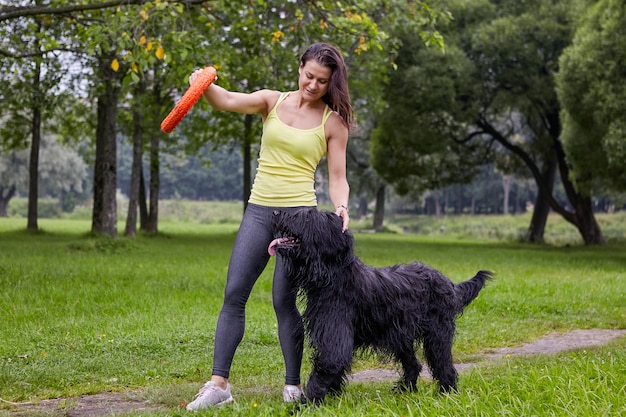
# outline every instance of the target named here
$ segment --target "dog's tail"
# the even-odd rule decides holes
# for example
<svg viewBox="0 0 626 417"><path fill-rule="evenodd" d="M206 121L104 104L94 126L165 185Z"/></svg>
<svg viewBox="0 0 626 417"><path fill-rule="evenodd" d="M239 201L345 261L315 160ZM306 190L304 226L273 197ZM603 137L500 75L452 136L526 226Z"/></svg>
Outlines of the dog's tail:
<svg viewBox="0 0 626 417"><path fill-rule="evenodd" d="M459 303L458 304L458 314L462 313L463 309L474 300L485 285L487 281L493 279L494 274L491 271L481 270L472 278L456 285L456 291Z"/></svg>

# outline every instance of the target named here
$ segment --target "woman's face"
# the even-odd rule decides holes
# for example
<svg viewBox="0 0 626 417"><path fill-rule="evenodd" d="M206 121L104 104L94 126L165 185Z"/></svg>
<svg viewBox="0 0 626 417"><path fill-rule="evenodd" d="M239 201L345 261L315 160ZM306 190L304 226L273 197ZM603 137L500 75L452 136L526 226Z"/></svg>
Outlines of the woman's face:
<svg viewBox="0 0 626 417"><path fill-rule="evenodd" d="M332 73L332 71L329 67L323 66L318 63L312 58L299 68L299 88L304 99L312 101L319 100L327 93Z"/></svg>

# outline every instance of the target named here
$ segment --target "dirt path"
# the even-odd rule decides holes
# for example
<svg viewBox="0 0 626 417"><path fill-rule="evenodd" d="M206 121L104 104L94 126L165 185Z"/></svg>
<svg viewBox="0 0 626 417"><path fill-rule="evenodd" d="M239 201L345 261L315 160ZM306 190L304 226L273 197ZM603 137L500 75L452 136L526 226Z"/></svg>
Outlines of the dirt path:
<svg viewBox="0 0 626 417"><path fill-rule="evenodd" d="M574 349L604 345L616 338L626 335L626 329L617 330L595 329L589 329L587 330L574 330L567 333L556 333L548 335L529 343L520 346L501 348L481 356L482 360L496 360L506 356L548 354L553 354ZM387 369L375 369L361 371L356 373L351 377L354 382L365 381L396 379L400 376L396 371ZM473 366L477 364L474 363L458 363L454 365L459 373ZM421 376L430 378L430 372L425 365Z"/></svg>
<svg viewBox="0 0 626 417"><path fill-rule="evenodd" d="M36 403L12 403L12 410L8 413L12 417L38 415L47 415L51 416L60 415L71 417L100 417L112 414L138 413L144 411L163 410L163 408L142 400L140 394L132 392L124 393L102 393L94 395L87 395L76 398L43 400ZM616 338L626 335L626 329L616 330L590 329L588 330L576 330L563 334L551 334L530 343L515 347L501 348L481 356L483 360L496 360L505 356L522 355L552 354L575 349L604 345ZM398 374L395 370L383 369L372 369L356 372L350 379L355 382L394 380L398 378ZM454 366L461 372L476 364L472 363L459 363ZM424 371L422 377L430 377L428 370Z"/></svg>

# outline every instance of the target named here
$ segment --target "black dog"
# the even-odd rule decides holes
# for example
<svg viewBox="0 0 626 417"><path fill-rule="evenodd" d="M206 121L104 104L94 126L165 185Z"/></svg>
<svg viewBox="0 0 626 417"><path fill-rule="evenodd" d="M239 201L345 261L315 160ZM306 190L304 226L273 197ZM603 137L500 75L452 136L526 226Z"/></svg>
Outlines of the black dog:
<svg viewBox="0 0 626 417"><path fill-rule="evenodd" d="M422 366L416 357L415 342L422 344L426 360L442 392L456 390L457 373L453 365L451 348L455 331L455 319L478 294L493 273L481 270L470 280L455 284L438 271L418 262L407 264L376 268L365 265L353 252L354 240L349 230L342 233L342 221L335 213L306 208L290 214L276 210L274 218L277 236L268 249L273 255L276 251L283 257L289 278L305 298L306 306L303 319L313 354L313 368L305 390L307 399L316 403L322 402L328 392L337 393L345 386L355 350L359 348L369 348L389 356L403 365L403 376L398 385L401 390L415 390Z"/></svg>

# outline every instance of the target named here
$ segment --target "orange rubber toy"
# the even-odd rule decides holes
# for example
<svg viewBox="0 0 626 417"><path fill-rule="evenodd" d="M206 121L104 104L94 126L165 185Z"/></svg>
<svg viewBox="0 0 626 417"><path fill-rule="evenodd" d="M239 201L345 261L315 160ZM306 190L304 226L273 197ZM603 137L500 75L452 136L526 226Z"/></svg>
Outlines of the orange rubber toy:
<svg viewBox="0 0 626 417"><path fill-rule="evenodd" d="M213 67L206 67L199 73L197 77L184 94L175 106L161 123L160 127L163 132L168 134L172 132L174 129L182 120L188 112L197 102L201 98L203 93L216 78L217 76L216 69Z"/></svg>

